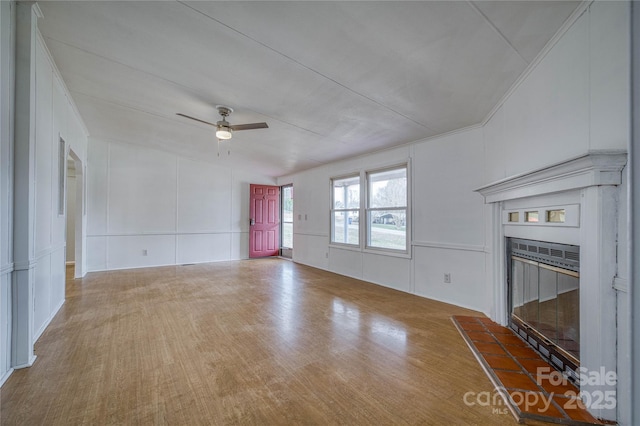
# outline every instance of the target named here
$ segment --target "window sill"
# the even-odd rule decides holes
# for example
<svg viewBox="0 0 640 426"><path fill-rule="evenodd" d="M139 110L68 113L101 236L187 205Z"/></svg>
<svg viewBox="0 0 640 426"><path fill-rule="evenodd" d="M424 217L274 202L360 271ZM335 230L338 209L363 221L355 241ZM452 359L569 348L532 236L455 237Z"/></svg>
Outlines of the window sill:
<svg viewBox="0 0 640 426"><path fill-rule="evenodd" d="M359 245L352 245L337 243L331 243L330 242L329 247L330 248L353 251L362 251Z"/></svg>
<svg viewBox="0 0 640 426"><path fill-rule="evenodd" d="M365 254L372 254L381 256L385 256L401 258L410 259L412 258L411 252L407 251L403 252L399 251L381 249L373 248L362 248L358 246L335 243L330 243L329 248L359 252Z"/></svg>

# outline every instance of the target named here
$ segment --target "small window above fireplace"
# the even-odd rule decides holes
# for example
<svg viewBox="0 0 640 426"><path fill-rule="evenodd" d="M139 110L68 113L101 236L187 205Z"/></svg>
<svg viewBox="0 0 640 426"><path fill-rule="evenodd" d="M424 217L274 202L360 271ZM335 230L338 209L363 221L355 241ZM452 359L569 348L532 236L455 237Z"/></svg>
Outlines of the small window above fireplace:
<svg viewBox="0 0 640 426"><path fill-rule="evenodd" d="M530 223L538 223L539 221L539 212L537 211L526 211L525 214L525 222Z"/></svg>
<svg viewBox="0 0 640 426"><path fill-rule="evenodd" d="M553 223L564 223L565 221L565 209L557 209L553 210L547 210L546 213L546 222Z"/></svg>
<svg viewBox="0 0 640 426"><path fill-rule="evenodd" d="M579 227L580 221L580 205L576 204L564 204L566 205L540 206L535 205L527 206L519 206L515 208L507 208L503 211L502 222L505 225L537 227L571 227L575 228Z"/></svg>

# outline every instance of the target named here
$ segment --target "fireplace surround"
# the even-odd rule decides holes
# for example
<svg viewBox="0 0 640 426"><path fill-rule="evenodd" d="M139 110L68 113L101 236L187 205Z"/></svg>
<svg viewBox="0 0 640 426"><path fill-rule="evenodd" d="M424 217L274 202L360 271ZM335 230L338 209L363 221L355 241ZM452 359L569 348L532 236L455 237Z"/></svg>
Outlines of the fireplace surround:
<svg viewBox="0 0 640 426"><path fill-rule="evenodd" d="M579 364L583 371L616 371L616 298L618 213L623 170L627 160L626 152L618 151L592 151L584 155L511 177L477 189L489 207L486 227L489 237L489 248L487 257L488 285L493 294L490 316L495 321L507 327L510 323L511 303L508 287L508 263L506 253L510 239L534 240L579 247L580 276L579 311L585 313L579 317ZM586 392L616 392L616 386L608 383L583 383L580 388ZM613 407L589 409L594 416L608 420L616 420L616 411ZM564 221L558 222L553 212L564 210Z"/></svg>

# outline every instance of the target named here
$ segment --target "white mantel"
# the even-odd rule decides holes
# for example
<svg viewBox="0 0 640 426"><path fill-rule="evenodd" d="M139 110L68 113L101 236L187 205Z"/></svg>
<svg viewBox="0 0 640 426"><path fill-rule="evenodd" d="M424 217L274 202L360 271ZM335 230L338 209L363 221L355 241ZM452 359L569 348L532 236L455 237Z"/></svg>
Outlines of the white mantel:
<svg viewBox="0 0 640 426"><path fill-rule="evenodd" d="M584 188L592 186L609 185L621 185L621 172L627 161L627 152L615 151L593 151L585 155L540 169L508 178L482 187L475 190L485 197L485 203L492 203L514 199Z"/></svg>
<svg viewBox="0 0 640 426"><path fill-rule="evenodd" d="M504 325L508 323L506 252L505 237L515 236L512 232L521 231L526 232L528 238L549 241L551 236L558 235L558 240L567 238L580 245L580 342L581 366L591 371L598 371L602 366L608 371L616 371L616 291L614 287L617 268L617 225L622 173L627 161L627 153L622 151L592 151L585 155L505 179L476 189L492 207L488 227L491 237L491 248L488 263L493 291L492 319ZM535 226L515 228L503 222L505 206L517 204L528 208L557 205L565 196L568 203L576 203L579 207L579 220L572 227L552 228L542 223ZM616 420L616 408L591 410L596 417L609 420ZM615 391L617 387L585 385L580 389L588 392Z"/></svg>

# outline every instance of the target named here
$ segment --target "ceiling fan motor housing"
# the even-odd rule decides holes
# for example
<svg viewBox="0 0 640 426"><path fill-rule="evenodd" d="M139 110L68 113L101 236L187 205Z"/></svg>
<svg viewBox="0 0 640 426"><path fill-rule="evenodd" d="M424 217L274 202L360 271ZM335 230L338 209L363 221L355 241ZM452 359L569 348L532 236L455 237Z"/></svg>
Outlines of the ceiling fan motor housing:
<svg viewBox="0 0 640 426"><path fill-rule="evenodd" d="M233 112L233 109L230 107L225 106L221 105L217 105L216 108L221 116L223 117L223 119Z"/></svg>

